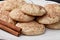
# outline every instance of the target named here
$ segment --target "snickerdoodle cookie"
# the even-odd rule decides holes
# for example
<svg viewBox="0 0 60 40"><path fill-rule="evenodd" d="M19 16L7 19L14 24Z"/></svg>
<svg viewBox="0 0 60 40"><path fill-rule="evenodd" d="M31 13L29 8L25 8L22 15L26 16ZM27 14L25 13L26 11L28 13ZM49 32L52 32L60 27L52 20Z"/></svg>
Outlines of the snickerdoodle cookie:
<svg viewBox="0 0 60 40"><path fill-rule="evenodd" d="M19 8L15 8L17 9L12 10L9 14L10 17L15 20L21 22L28 22L33 20L34 18L35 17L24 14Z"/></svg>
<svg viewBox="0 0 60 40"><path fill-rule="evenodd" d="M16 26L22 28L22 34L27 35L36 35L43 34L45 31L45 26L42 24L40 24L34 21L26 23L17 23Z"/></svg>
<svg viewBox="0 0 60 40"><path fill-rule="evenodd" d="M37 20L39 23L46 24L52 24L58 22L60 19L60 5L58 4L49 4L45 6L45 8L47 12L47 14L46 15L42 17L38 17Z"/></svg>

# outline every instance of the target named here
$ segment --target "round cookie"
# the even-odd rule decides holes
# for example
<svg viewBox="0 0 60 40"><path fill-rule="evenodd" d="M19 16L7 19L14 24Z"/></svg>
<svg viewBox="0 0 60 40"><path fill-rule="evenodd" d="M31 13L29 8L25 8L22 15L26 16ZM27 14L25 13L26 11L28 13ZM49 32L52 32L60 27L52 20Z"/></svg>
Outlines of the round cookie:
<svg viewBox="0 0 60 40"><path fill-rule="evenodd" d="M58 16L52 17L51 17L47 15L45 16L36 18L38 19L36 20L40 23L45 24L51 24L55 23L59 21L59 17Z"/></svg>
<svg viewBox="0 0 60 40"><path fill-rule="evenodd" d="M21 10L22 11L26 14L33 16L41 16L45 14L46 12L46 10L42 7L34 4L30 4L26 3L20 8Z"/></svg>
<svg viewBox="0 0 60 40"><path fill-rule="evenodd" d="M2 6L3 7L5 1L1 1L0 4L0 11Z"/></svg>
<svg viewBox="0 0 60 40"><path fill-rule="evenodd" d="M52 24L46 25L47 28L54 29L60 30L60 20L59 22Z"/></svg>
<svg viewBox="0 0 60 40"><path fill-rule="evenodd" d="M14 4L16 4L16 7L22 6L25 2L24 0L4 0Z"/></svg>
<svg viewBox="0 0 60 40"><path fill-rule="evenodd" d="M52 24L58 22L60 19L59 20L60 16L60 5L56 4L49 4L45 6L45 8L47 12L47 14L42 17L38 17L37 20L39 23L46 24Z"/></svg>
<svg viewBox="0 0 60 40"><path fill-rule="evenodd" d="M14 24L16 23L9 17L9 12L7 11L0 11L0 20L2 20L9 23Z"/></svg>
<svg viewBox="0 0 60 40"><path fill-rule="evenodd" d="M22 28L22 34L27 35L36 35L43 34L45 31L45 26L42 24L38 24L37 22L33 21L34 22L24 23L17 23L16 26Z"/></svg>
<svg viewBox="0 0 60 40"><path fill-rule="evenodd" d="M47 14L53 16L53 14L54 14L60 17L60 4L47 4L45 7L46 11L47 9Z"/></svg>
<svg viewBox="0 0 60 40"><path fill-rule="evenodd" d="M25 0L4 0L4 1L15 2L21 2Z"/></svg>
<svg viewBox="0 0 60 40"><path fill-rule="evenodd" d="M2 6L1 10L5 10L10 11L14 9L15 7L16 9L16 4L14 3L10 3L12 2L5 1L3 6Z"/></svg>
<svg viewBox="0 0 60 40"><path fill-rule="evenodd" d="M34 17L24 14L19 8L15 8L17 9L12 10L9 14L10 17L15 20L21 22L28 22L33 20L34 18Z"/></svg>

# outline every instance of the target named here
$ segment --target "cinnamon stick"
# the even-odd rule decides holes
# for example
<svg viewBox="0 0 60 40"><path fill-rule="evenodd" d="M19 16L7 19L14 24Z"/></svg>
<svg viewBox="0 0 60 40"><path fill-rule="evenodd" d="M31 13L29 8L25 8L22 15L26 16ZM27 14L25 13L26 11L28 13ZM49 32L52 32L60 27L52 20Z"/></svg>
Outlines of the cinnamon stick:
<svg viewBox="0 0 60 40"><path fill-rule="evenodd" d="M20 34L20 33L13 30L1 24L0 25L0 29L4 30L16 36L19 36Z"/></svg>
<svg viewBox="0 0 60 40"><path fill-rule="evenodd" d="M0 24L5 25L5 26L10 28L18 32L22 31L21 30L21 28L17 27L14 25L1 20L0 19Z"/></svg>

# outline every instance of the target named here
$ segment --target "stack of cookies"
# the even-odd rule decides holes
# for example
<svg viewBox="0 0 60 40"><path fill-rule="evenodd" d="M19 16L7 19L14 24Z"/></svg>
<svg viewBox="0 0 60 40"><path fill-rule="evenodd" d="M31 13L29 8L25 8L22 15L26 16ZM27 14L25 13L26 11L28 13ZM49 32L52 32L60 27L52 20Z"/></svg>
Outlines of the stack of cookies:
<svg viewBox="0 0 60 40"><path fill-rule="evenodd" d="M37 35L45 33L45 29L47 28L54 29L60 29L60 4L49 4L45 5L45 7L39 5L27 3L23 0L6 0L0 3L0 19L4 21L12 24L18 27L22 28L22 29L21 33L25 35Z"/></svg>

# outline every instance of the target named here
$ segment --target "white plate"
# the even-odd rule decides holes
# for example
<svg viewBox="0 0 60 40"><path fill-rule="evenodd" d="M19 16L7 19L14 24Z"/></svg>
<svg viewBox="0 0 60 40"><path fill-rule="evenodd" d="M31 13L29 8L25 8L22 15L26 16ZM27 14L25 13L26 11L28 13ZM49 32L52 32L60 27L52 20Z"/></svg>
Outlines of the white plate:
<svg viewBox="0 0 60 40"><path fill-rule="evenodd" d="M60 30L53 30L47 29L45 34L36 36L26 36L22 35L19 37L14 36L2 30L0 30L0 39L11 40L60 40ZM43 1L38 0L34 0L28 1L30 0L26 0L27 3L32 3L31 1L34 1L33 2L35 4L43 6L47 4L52 4L57 2L46 1L44 1L42 0Z"/></svg>

